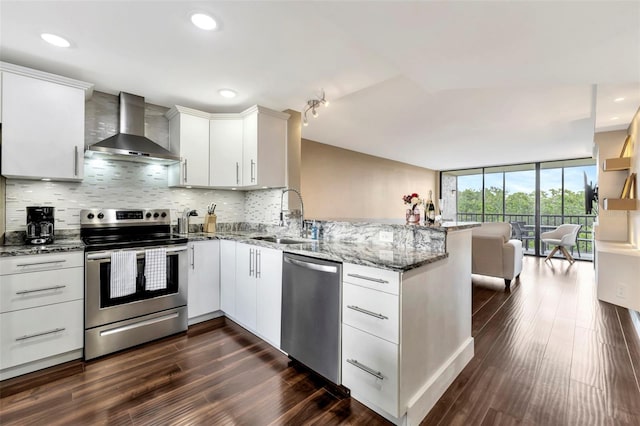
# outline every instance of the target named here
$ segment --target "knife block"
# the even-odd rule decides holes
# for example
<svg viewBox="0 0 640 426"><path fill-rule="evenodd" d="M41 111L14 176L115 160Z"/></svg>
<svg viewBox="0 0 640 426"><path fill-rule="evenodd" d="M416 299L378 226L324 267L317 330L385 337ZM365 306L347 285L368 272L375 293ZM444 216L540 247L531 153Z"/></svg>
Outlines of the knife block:
<svg viewBox="0 0 640 426"><path fill-rule="evenodd" d="M206 233L210 233L215 234L216 230L216 226L217 216L214 214L208 214L205 216L204 227L204 232Z"/></svg>

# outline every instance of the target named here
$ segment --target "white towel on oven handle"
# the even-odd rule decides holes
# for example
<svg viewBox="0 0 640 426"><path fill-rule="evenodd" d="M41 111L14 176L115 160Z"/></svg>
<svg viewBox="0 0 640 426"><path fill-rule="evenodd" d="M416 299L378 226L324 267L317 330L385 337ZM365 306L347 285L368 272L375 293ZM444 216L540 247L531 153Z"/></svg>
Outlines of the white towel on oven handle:
<svg viewBox="0 0 640 426"><path fill-rule="evenodd" d="M115 251L111 253L110 278L110 297L114 298L126 296L136 292L137 262L135 251Z"/></svg>
<svg viewBox="0 0 640 426"><path fill-rule="evenodd" d="M144 272L145 278L145 290L158 290L167 288L166 260L167 256L166 252L166 248L145 249L145 268Z"/></svg>

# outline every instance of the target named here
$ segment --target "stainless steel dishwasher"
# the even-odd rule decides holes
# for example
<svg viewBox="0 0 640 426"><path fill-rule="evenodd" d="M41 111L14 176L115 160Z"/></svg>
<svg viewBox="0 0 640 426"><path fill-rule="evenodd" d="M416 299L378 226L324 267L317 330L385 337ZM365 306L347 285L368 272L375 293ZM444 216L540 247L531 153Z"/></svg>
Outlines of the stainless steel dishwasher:
<svg viewBox="0 0 640 426"><path fill-rule="evenodd" d="M281 336L281 348L292 358L300 362L332 382L339 385L341 381L340 361L341 355L341 301L342 263L285 253L283 257L282 319Z"/></svg>

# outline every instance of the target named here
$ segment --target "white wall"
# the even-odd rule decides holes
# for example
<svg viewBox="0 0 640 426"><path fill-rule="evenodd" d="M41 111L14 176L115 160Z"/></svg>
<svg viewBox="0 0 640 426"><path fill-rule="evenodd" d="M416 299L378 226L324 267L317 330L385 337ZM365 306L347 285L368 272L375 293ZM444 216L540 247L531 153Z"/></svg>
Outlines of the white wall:
<svg viewBox="0 0 640 426"><path fill-rule="evenodd" d="M625 180L628 175L628 171L602 171L602 165L603 161L608 158L615 158L619 157L622 146L627 136L627 130L615 131L596 133L594 139L598 149L598 163L597 167L599 199L598 204L598 225L595 236L596 240L626 242L628 238L628 212L622 211L604 210L602 201L606 198L620 198L620 194L624 184Z"/></svg>
<svg viewBox="0 0 640 426"><path fill-rule="evenodd" d="M633 143L631 148L632 162L630 172L636 172L636 186L640 185L640 108L639 108L629 127L628 132L631 136ZM629 213L629 241L635 248L640 249L640 211L633 211ZM637 194L640 195L640 189L636 187Z"/></svg>

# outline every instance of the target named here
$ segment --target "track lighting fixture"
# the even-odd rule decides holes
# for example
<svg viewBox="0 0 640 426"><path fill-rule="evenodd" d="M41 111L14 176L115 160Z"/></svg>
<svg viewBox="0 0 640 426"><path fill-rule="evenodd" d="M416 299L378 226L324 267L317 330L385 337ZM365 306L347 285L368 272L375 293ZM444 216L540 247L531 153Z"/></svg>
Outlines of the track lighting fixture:
<svg viewBox="0 0 640 426"><path fill-rule="evenodd" d="M307 112L311 111L311 115L315 118L317 118L319 114L318 115L317 109L320 105L324 105L326 107L330 104L326 99L324 90L322 90L321 95L315 99L308 100L303 113L303 125L308 126Z"/></svg>

